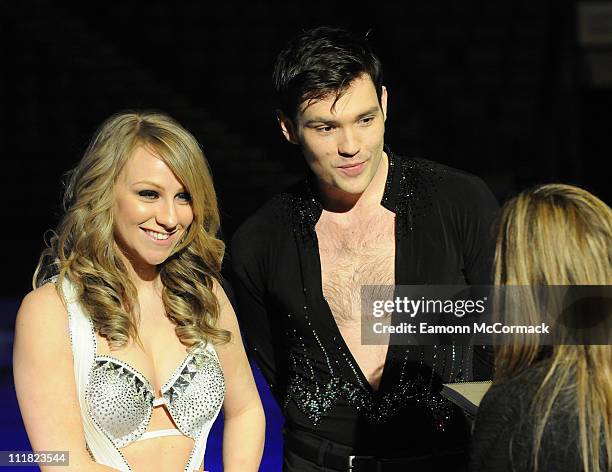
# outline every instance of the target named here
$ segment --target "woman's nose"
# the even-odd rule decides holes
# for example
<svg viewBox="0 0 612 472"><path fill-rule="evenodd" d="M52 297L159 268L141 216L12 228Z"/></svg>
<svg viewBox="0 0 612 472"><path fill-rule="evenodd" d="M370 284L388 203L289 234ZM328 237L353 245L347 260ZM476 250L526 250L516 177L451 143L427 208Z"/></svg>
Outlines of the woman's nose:
<svg viewBox="0 0 612 472"><path fill-rule="evenodd" d="M166 229L169 230L173 229L177 226L178 222L177 213L174 202L168 202L161 205L158 209L156 217L157 222Z"/></svg>

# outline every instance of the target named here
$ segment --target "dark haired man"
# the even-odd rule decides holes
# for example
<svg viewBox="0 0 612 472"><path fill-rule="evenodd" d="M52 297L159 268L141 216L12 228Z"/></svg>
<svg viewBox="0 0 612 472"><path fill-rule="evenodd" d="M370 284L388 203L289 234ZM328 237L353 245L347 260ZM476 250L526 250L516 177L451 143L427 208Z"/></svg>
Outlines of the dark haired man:
<svg viewBox="0 0 612 472"><path fill-rule="evenodd" d="M242 225L233 239L232 256L241 325L249 346L285 414L284 471L383 471L461 470L465 463L468 427L462 414L439 395L440 382L473 379L479 354L466 346L362 346L359 297L361 285L488 283L490 259L489 227L498 204L482 181L465 173L421 159L407 159L396 155L384 146L384 125L387 114L387 90L382 84L382 66L366 42L343 30L322 27L300 34L278 55L273 79L281 103L278 118L285 139L300 146L311 172L307 179L273 199Z"/></svg>

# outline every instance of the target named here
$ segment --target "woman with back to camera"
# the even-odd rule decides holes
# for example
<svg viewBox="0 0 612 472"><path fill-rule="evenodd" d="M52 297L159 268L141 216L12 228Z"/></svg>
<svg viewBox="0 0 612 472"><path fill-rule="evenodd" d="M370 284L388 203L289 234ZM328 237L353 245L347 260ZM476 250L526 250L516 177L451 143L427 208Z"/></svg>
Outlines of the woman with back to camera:
<svg viewBox="0 0 612 472"><path fill-rule="evenodd" d="M569 338L558 338L554 346L543 346L541 341L526 342L520 339L496 347L496 371L493 385L481 403L476 421L472 447L471 470L476 472L495 471L572 471L603 472L612 470L612 345L572 345ZM612 211L607 205L586 191L576 187L562 184L548 184L523 192L504 206L500 216L495 259L495 285L533 286L568 285L612 285ZM610 312L597 329L604 329L603 338L610 340ZM524 321L539 319L526 309L519 312ZM557 331L556 336L565 336L569 331Z"/></svg>
<svg viewBox="0 0 612 472"><path fill-rule="evenodd" d="M262 455L265 425L262 407L242 344L234 312L218 280L225 246L216 236L220 218L209 168L195 138L171 118L156 112L115 114L102 125L76 169L71 173L64 199L66 212L35 272L35 288L23 301L17 317L14 352L15 385L22 414L33 451L69 450L69 471L201 471L208 433L222 405L224 410L223 462L225 471L257 471Z"/></svg>

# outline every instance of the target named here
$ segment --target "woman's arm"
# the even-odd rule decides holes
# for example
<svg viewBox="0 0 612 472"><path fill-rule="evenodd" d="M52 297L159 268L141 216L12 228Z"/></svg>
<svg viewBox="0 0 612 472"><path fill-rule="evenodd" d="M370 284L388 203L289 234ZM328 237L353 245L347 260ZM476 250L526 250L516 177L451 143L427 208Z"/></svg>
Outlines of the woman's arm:
<svg viewBox="0 0 612 472"><path fill-rule="evenodd" d="M23 300L16 319L13 365L16 392L24 423L33 451L69 451L69 466L61 469L67 471L105 472L117 470L94 462L87 451L75 381L67 313L53 284L47 284L27 295ZM58 468L41 466L41 471L54 470Z"/></svg>
<svg viewBox="0 0 612 472"><path fill-rule="evenodd" d="M219 327L231 332L231 341L226 344L215 346L223 368L226 386L224 405L223 463L225 472L257 472L262 456L265 434L265 418L262 406L252 373L242 342L238 325L234 311L225 293L219 284L215 284L213 290L218 299L220 308Z"/></svg>

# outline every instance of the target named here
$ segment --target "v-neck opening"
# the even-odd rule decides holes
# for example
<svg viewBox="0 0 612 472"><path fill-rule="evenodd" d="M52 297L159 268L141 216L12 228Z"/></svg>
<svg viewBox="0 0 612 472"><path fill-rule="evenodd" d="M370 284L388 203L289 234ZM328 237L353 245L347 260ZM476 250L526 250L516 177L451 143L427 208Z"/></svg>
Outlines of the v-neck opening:
<svg viewBox="0 0 612 472"><path fill-rule="evenodd" d="M320 251L318 237L315 230L314 242L315 252L317 290L316 292L323 302L326 319L338 339L341 340L342 346L346 353L350 362L354 364L356 373L361 381L367 389L369 393L375 396L379 394L383 390L385 374L388 370L388 366L390 362L391 345L387 343L387 347L383 368L377 390L374 388L365 375L362 368L356 360L339 328L329 304L323 292L322 271ZM396 253L397 249L397 243L395 235L395 223L394 226L394 282L396 277L397 261Z"/></svg>
<svg viewBox="0 0 612 472"><path fill-rule="evenodd" d="M388 373L394 354L392 345L388 343L379 384L376 390L369 381L348 346L336 322L328 302L323 292L321 260L318 236L316 232L316 224L322 213L323 209L314 192L312 180L315 176L310 174L306 182L306 197L305 204L310 207L312 211L307 219L308 231L311 235L310 243L314 245L314 277L316 281L316 290L312 292L318 296L322 302L325 313L323 321L327 323L335 336L339 340L348 360L354 365L358 379L372 396L376 396L385 390L386 378L392 374ZM388 166L383 195L380 205L394 214L393 242L394 246L394 285L397 280L398 270L398 256L397 213L395 209L396 203L393 190L399 185L398 179L400 175L396 168L397 162L393 153L386 145L384 149L388 157ZM306 265L301 267L302 271L307 270L309 255L304 253ZM303 274L303 283L310 279L308 274ZM306 250L306 246L299 246ZM302 240L302 244L306 241Z"/></svg>

